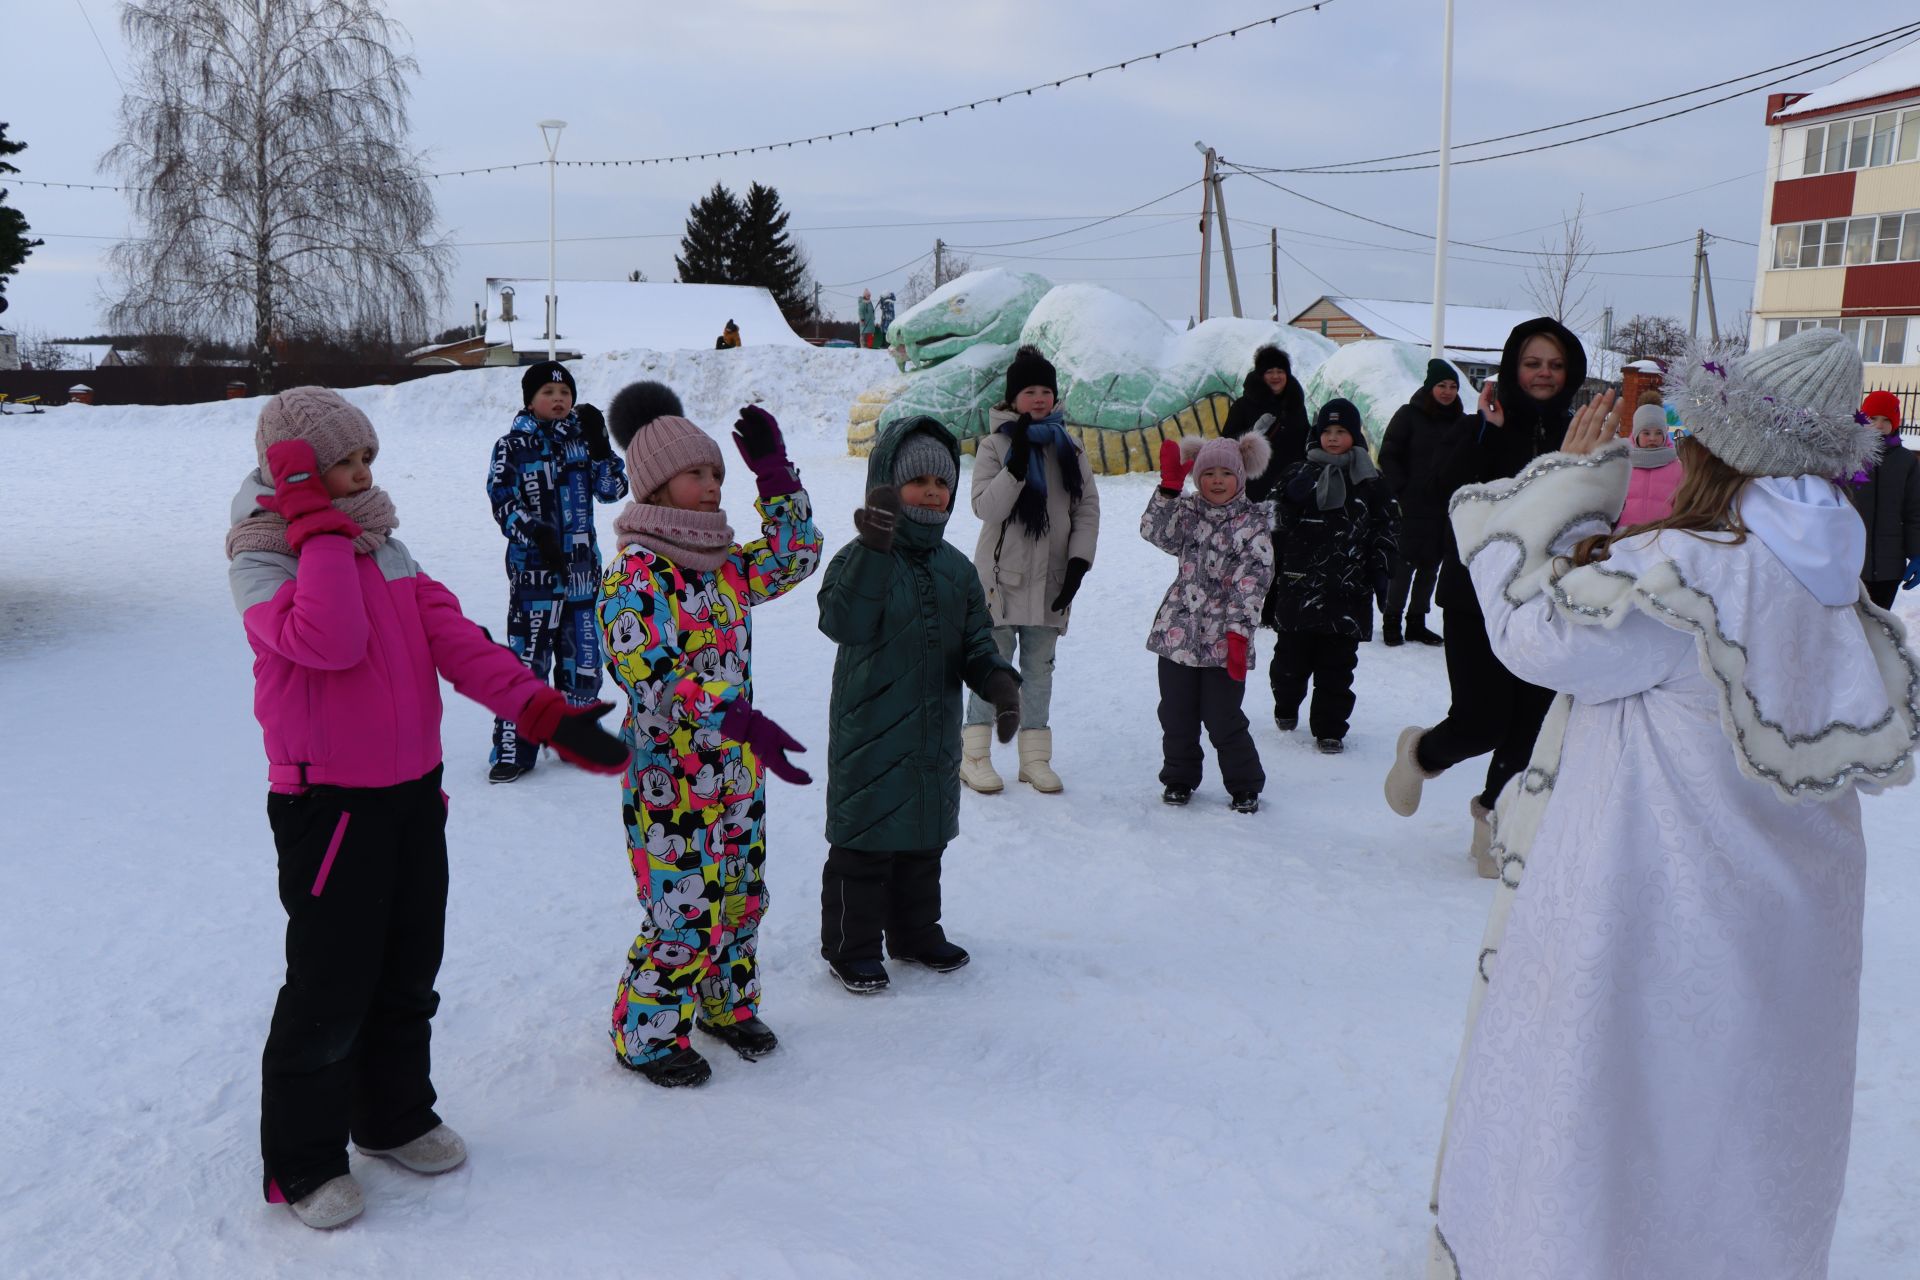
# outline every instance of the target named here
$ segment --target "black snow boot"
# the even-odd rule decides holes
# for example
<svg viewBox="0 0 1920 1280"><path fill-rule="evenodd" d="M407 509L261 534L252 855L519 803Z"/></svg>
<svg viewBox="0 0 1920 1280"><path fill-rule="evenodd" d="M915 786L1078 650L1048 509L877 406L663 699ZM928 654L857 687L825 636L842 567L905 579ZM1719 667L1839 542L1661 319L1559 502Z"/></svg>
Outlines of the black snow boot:
<svg viewBox="0 0 1920 1280"><path fill-rule="evenodd" d="M1163 803L1172 806L1186 806L1191 800L1192 788L1175 784L1169 784L1164 788L1162 796Z"/></svg>
<svg viewBox="0 0 1920 1280"><path fill-rule="evenodd" d="M1276 711L1275 716L1276 727L1282 732L1294 732L1298 727L1299 721L1297 713L1293 714L1283 714Z"/></svg>
<svg viewBox="0 0 1920 1280"><path fill-rule="evenodd" d="M907 954L896 951L891 952L892 959L918 965L940 973L951 972L967 965L971 957L966 950L949 941L943 939L930 945L922 947L915 952Z"/></svg>
<svg viewBox="0 0 1920 1280"><path fill-rule="evenodd" d="M1231 796L1230 807L1234 812L1248 814L1258 813L1259 805L1259 796L1255 793L1238 793Z"/></svg>
<svg viewBox="0 0 1920 1280"><path fill-rule="evenodd" d="M1383 643L1388 647L1398 647L1406 643L1400 623L1396 620L1383 623L1382 634Z"/></svg>
<svg viewBox="0 0 1920 1280"><path fill-rule="evenodd" d="M696 1086L705 1083L711 1076L711 1065L696 1051L690 1048L676 1050L662 1058L636 1065L617 1054L616 1061L662 1087Z"/></svg>
<svg viewBox="0 0 1920 1280"><path fill-rule="evenodd" d="M771 1054L778 1046L777 1035L760 1019L757 1017L726 1025L716 1025L697 1020L696 1025L702 1032L721 1041L733 1049L742 1058L753 1061Z"/></svg>
<svg viewBox="0 0 1920 1280"><path fill-rule="evenodd" d="M488 772L488 781L494 784L514 782L532 771L532 766L503 761L493 765Z"/></svg>
<svg viewBox="0 0 1920 1280"><path fill-rule="evenodd" d="M1342 738L1322 737L1315 740L1315 747L1318 753L1328 755L1339 754L1344 751L1344 744Z"/></svg>
<svg viewBox="0 0 1920 1280"><path fill-rule="evenodd" d="M1407 628L1406 639L1428 646L1439 646L1444 644L1444 640L1441 635L1430 630L1424 622L1413 624Z"/></svg>
<svg viewBox="0 0 1920 1280"><path fill-rule="evenodd" d="M887 989L890 980L882 962L874 959L850 959L830 962L830 968L835 978L850 992L857 994L871 994Z"/></svg>

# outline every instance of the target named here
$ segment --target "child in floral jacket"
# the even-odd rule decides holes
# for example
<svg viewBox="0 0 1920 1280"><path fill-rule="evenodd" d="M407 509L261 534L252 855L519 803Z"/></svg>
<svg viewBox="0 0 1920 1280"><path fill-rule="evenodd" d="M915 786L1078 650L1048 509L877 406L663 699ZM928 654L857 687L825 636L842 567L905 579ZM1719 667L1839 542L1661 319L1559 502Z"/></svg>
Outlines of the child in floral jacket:
<svg viewBox="0 0 1920 1280"><path fill-rule="evenodd" d="M625 387L609 408L610 425L625 454L635 497L616 520L621 547L601 587L598 614L614 676L630 699L623 735L634 750L622 795L629 857L645 915L617 989L610 1030L617 1060L662 1086L699 1085L711 1071L688 1037L695 1025L750 1060L774 1051L777 1039L758 1017L757 927L767 902L764 878L765 769L796 785L811 780L785 758L801 746L752 706L750 609L789 592L817 568L821 546L807 497L773 417L755 406L741 410L733 438L757 482L763 537L739 545L719 504L724 462L715 441L682 416L677 397L655 382Z"/></svg>
<svg viewBox="0 0 1920 1280"><path fill-rule="evenodd" d="M1214 746L1234 811L1256 813L1265 778L1241 703L1252 658L1252 640L1274 572L1269 513L1246 497L1247 476L1263 474L1271 457L1270 446L1262 434L1251 433L1236 440L1191 438L1163 444L1160 457L1162 480L1141 520L1141 536L1179 560L1178 575L1155 616L1146 647L1159 656L1159 716L1163 731L1163 801L1185 806L1202 776L1201 727L1205 726ZM1196 493L1181 494L1188 474L1195 474Z"/></svg>

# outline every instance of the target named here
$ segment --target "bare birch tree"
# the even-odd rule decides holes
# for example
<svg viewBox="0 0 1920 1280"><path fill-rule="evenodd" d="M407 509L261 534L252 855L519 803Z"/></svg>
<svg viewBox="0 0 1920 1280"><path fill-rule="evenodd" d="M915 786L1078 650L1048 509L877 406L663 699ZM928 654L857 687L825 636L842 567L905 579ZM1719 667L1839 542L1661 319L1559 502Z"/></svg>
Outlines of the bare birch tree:
<svg viewBox="0 0 1920 1280"><path fill-rule="evenodd" d="M377 0L132 0L123 7L122 31L138 65L136 85L122 98L120 140L103 162L125 179L144 235L118 244L109 259L119 283L109 316L114 327L251 342L263 390L274 389L274 344L281 339L345 340L374 334L396 339L422 332L445 291L453 251L435 234L436 207L418 158L407 148L407 79L418 67L401 49L406 33L384 15Z"/></svg>
<svg viewBox="0 0 1920 1280"><path fill-rule="evenodd" d="M1582 196L1573 212L1563 217L1562 235L1557 242L1541 241L1541 251L1527 271L1525 282L1527 296L1543 314L1574 328L1594 284L1587 271L1595 248L1584 232L1584 200Z"/></svg>

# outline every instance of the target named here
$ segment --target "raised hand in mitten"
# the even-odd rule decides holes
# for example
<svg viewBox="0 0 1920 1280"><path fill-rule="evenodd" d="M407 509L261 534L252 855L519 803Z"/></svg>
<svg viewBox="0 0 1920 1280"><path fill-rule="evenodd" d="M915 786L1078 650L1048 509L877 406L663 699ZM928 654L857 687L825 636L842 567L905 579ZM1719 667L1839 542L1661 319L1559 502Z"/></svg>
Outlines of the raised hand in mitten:
<svg viewBox="0 0 1920 1280"><path fill-rule="evenodd" d="M1005 470L1018 479L1025 480L1031 456L1031 443L1027 432L1032 422L1031 415L1022 413L1013 423L1009 432L1010 445L1004 464Z"/></svg>
<svg viewBox="0 0 1920 1280"><path fill-rule="evenodd" d="M733 439L744 461L755 477L760 497L764 500L797 492L803 487L798 473L787 456L783 436L775 418L763 409L751 405L742 408L734 426Z"/></svg>
<svg viewBox="0 0 1920 1280"><path fill-rule="evenodd" d="M1229 632L1226 640L1227 656L1226 669L1231 679L1237 682L1244 682L1247 676L1249 654L1247 637L1237 632Z"/></svg>
<svg viewBox="0 0 1920 1280"><path fill-rule="evenodd" d="M806 749L769 718L753 709L744 698L736 698L728 707L722 718L720 729L724 738L750 746L761 764L774 775L793 785L805 785L811 782L810 775L790 762L787 757L788 753L804 753Z"/></svg>
<svg viewBox="0 0 1920 1280"><path fill-rule="evenodd" d="M1073 557L1068 562L1061 591L1050 604L1050 611L1054 613L1064 613L1070 606L1085 576L1090 568L1090 563L1083 558Z"/></svg>
<svg viewBox="0 0 1920 1280"><path fill-rule="evenodd" d="M1019 727L1021 707L1018 681L1005 669L996 669L986 680L983 692L995 711L996 736L1002 744L1011 742Z"/></svg>
<svg viewBox="0 0 1920 1280"><path fill-rule="evenodd" d="M1191 461L1183 459L1179 443L1172 440L1163 441L1159 454L1159 463L1161 474L1161 489L1171 493L1180 492L1193 465Z"/></svg>
<svg viewBox="0 0 1920 1280"><path fill-rule="evenodd" d="M338 534L351 538L356 537L363 531L352 519L332 505L332 498L322 477L313 446L304 439L277 442L266 450L267 463L275 485L274 494L257 499L261 508L278 514L287 521L287 542L296 555L308 539L323 534Z"/></svg>
<svg viewBox="0 0 1920 1280"><path fill-rule="evenodd" d="M570 705L557 691L549 688L536 693L516 724L517 730L531 742L549 744L564 761L591 772L616 775L627 767L632 752L619 738L605 732L596 722L612 709L612 703L601 701L583 705Z"/></svg>
<svg viewBox="0 0 1920 1280"><path fill-rule="evenodd" d="M869 549L883 553L891 552L900 510L900 501L897 490L887 485L871 489L866 496L864 507L856 511L853 518L860 542Z"/></svg>
<svg viewBox="0 0 1920 1280"><path fill-rule="evenodd" d="M566 544L558 532L552 527L545 525L533 525L528 537L540 558L549 570L557 573L566 571L568 559Z"/></svg>
<svg viewBox="0 0 1920 1280"><path fill-rule="evenodd" d="M585 437L589 457L596 461L603 461L612 457L613 453L604 416L598 408L590 404L578 404L574 410Z"/></svg>

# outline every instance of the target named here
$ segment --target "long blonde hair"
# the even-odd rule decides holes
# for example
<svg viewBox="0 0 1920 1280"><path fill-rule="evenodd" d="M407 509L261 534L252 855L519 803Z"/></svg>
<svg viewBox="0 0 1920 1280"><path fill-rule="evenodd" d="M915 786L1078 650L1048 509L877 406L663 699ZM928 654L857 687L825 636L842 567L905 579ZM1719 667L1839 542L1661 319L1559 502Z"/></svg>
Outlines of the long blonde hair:
<svg viewBox="0 0 1920 1280"><path fill-rule="evenodd" d="M1573 564L1579 566L1606 560L1611 543L1619 539L1649 531L1670 530L1698 533L1727 532L1734 534L1732 545L1744 542L1748 532L1739 516L1737 499L1752 478L1723 462L1692 437L1683 437L1676 446L1685 474L1674 495L1671 513L1662 519L1583 539L1573 550Z"/></svg>

